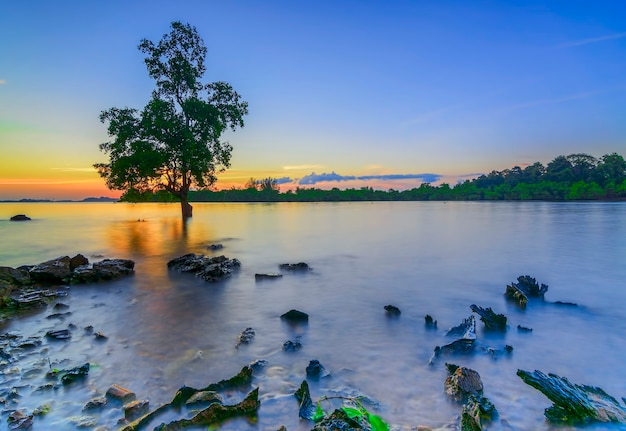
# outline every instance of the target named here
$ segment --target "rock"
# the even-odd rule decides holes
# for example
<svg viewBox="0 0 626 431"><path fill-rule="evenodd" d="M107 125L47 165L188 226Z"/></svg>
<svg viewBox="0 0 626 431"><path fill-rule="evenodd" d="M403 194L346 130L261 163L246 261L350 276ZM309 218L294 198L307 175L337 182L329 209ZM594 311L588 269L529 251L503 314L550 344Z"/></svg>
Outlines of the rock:
<svg viewBox="0 0 626 431"><path fill-rule="evenodd" d="M28 272L13 268L9 267L0 266L0 288L6 288L26 286L32 284L31 278Z"/></svg>
<svg viewBox="0 0 626 431"><path fill-rule="evenodd" d="M311 360L306 368L306 373L307 377L316 380L325 377L329 376L330 374L320 362L316 359Z"/></svg>
<svg viewBox="0 0 626 431"><path fill-rule="evenodd" d="M63 329L61 330L53 330L49 331L44 335L47 337L52 339L61 340L65 340L71 338L71 332L67 329Z"/></svg>
<svg viewBox="0 0 626 431"><path fill-rule="evenodd" d="M444 385L446 395L450 398L456 401L466 401L470 395L482 395L483 389L483 385L479 373L471 369L446 363L446 367L448 371L449 375L446 379Z"/></svg>
<svg viewBox="0 0 626 431"><path fill-rule="evenodd" d="M80 266L73 271L71 281L76 284L83 283L88 283L113 280L125 276L130 275L134 273L134 261L126 259L104 259L102 261Z"/></svg>
<svg viewBox="0 0 626 431"><path fill-rule="evenodd" d="M101 409L105 407L108 403L108 401L106 397L98 397L90 400L84 405L82 410L85 411Z"/></svg>
<svg viewBox="0 0 626 431"><path fill-rule="evenodd" d="M282 274L274 273L255 273L255 280L274 279L283 277L283 275Z"/></svg>
<svg viewBox="0 0 626 431"><path fill-rule="evenodd" d="M84 256L81 254L77 254L77 255L71 258L70 261L70 270L73 271L78 267L80 266L87 265L89 264L89 260Z"/></svg>
<svg viewBox="0 0 626 431"><path fill-rule="evenodd" d="M426 315L425 318L425 324L426 328L431 329L436 329L437 327L437 321L433 319L433 317L429 315Z"/></svg>
<svg viewBox="0 0 626 431"><path fill-rule="evenodd" d="M205 405L209 405L215 403L223 404L223 400L221 396L215 391L200 391L193 394L185 403L185 405L196 405L200 404Z"/></svg>
<svg viewBox="0 0 626 431"><path fill-rule="evenodd" d="M221 244L212 244L207 247L207 248L211 250L218 250L223 248L224 246Z"/></svg>
<svg viewBox="0 0 626 431"><path fill-rule="evenodd" d="M127 403L128 402L136 399L136 394L123 387L116 384L114 384L107 390L106 395L108 397L120 401L123 403Z"/></svg>
<svg viewBox="0 0 626 431"><path fill-rule="evenodd" d="M458 336L465 339L476 339L476 323L473 314L466 319L459 325L451 328L446 332L446 336Z"/></svg>
<svg viewBox="0 0 626 431"><path fill-rule="evenodd" d="M353 418L350 418L344 410L340 409L336 409L331 414L324 418L314 426L311 431L368 431L372 428L365 421L362 416ZM365 423L360 423L358 420L360 418Z"/></svg>
<svg viewBox="0 0 626 431"><path fill-rule="evenodd" d="M310 268L308 264L304 262L300 262L298 263L287 263L279 264L279 268L282 270L293 271L306 271L310 270Z"/></svg>
<svg viewBox="0 0 626 431"><path fill-rule="evenodd" d="M8 415L7 421L9 425L9 429L14 430L23 430L32 428L33 422L33 414L29 415L23 410L15 410Z"/></svg>
<svg viewBox="0 0 626 431"><path fill-rule="evenodd" d="M210 282L215 282L231 275L234 269L242 264L236 259L230 259L224 256L210 257L202 255L188 254L172 260L168 261L168 268L180 271L193 273L204 280Z"/></svg>
<svg viewBox="0 0 626 431"><path fill-rule="evenodd" d="M517 326L518 332L531 332L534 330L531 328L526 327L519 325Z"/></svg>
<svg viewBox="0 0 626 431"><path fill-rule="evenodd" d="M108 339L108 337L101 332L99 331L93 334L96 340L100 341L104 341Z"/></svg>
<svg viewBox="0 0 626 431"><path fill-rule="evenodd" d="M294 352L299 351L303 347L299 340L291 341L293 340L288 340L283 343L283 351L290 352Z"/></svg>
<svg viewBox="0 0 626 431"><path fill-rule="evenodd" d="M24 214L17 214L19 215L15 215L10 218L10 221L29 221L32 219Z"/></svg>
<svg viewBox="0 0 626 431"><path fill-rule="evenodd" d="M485 328L489 330L506 330L507 318L502 314L497 314L490 308L485 309L474 304L473 303L470 307L473 312L479 314L481 321L485 324Z"/></svg>
<svg viewBox="0 0 626 431"><path fill-rule="evenodd" d="M586 385L573 384L566 378L553 374L546 375L540 371L529 372L519 369L516 374L527 384L540 391L555 404L545 410L544 413L549 422L573 424L612 423L626 423L626 408L600 388Z"/></svg>
<svg viewBox="0 0 626 431"><path fill-rule="evenodd" d="M236 347L237 348L242 344L248 344L253 341L253 340L255 336L255 332L253 328L249 327L248 327L240 333Z"/></svg>
<svg viewBox="0 0 626 431"><path fill-rule="evenodd" d="M299 417L309 420L313 420L315 413L316 408L314 406L310 394L308 383L306 380L303 380L300 387L294 394L299 404Z"/></svg>
<svg viewBox="0 0 626 431"><path fill-rule="evenodd" d="M384 308L388 317L399 317L401 313L401 310L397 307L393 305L385 305Z"/></svg>
<svg viewBox="0 0 626 431"><path fill-rule="evenodd" d="M30 269L29 273L32 280L42 283L55 284L68 282L71 278L72 272L70 269L70 258L67 256L57 258L47 261L34 266Z"/></svg>
<svg viewBox="0 0 626 431"><path fill-rule="evenodd" d="M498 415L496 408L488 398L478 395L470 395L467 403L463 406L460 423L461 431L479 431L483 430L483 423L492 421Z"/></svg>
<svg viewBox="0 0 626 431"><path fill-rule="evenodd" d="M149 400L134 400L124 405L123 409L125 420L133 420L149 412Z"/></svg>
<svg viewBox="0 0 626 431"><path fill-rule="evenodd" d="M90 368L90 363L85 363L84 365L77 367L61 371L59 374L61 374L61 383L65 385L75 382L77 380L87 376Z"/></svg>
<svg viewBox="0 0 626 431"><path fill-rule="evenodd" d="M548 286L544 284L539 285L534 278L527 275L525 276L521 276L517 277L518 283L512 283L506 287L505 296L507 299L516 303L523 308L527 307L528 297L543 298L548 289Z"/></svg>
<svg viewBox="0 0 626 431"><path fill-rule="evenodd" d="M301 323L308 322L309 316L308 314L294 309L291 310L285 313L280 316L283 320L290 322L297 323Z"/></svg>

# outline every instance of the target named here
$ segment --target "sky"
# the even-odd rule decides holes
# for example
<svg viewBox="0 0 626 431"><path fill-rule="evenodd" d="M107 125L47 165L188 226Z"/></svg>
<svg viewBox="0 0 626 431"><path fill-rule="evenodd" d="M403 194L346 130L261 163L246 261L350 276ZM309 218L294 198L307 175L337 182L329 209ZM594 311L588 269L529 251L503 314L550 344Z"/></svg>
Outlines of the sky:
<svg viewBox="0 0 626 431"><path fill-rule="evenodd" d="M98 115L110 107L144 108L154 87L137 46L143 38L157 42L176 20L195 26L208 49L205 82L228 81L249 105L244 127L223 137L234 147L230 168L218 176L217 188L241 187L251 178L277 178L283 191L297 187L404 189L417 187L423 182L452 184L485 173L538 162L546 164L557 156L583 152L597 157L614 152L626 154L626 1L573 1L449 1L445 0L241 1L72 1L0 0L0 200L28 198L57 200L120 195L120 191L108 191L92 164L109 161L98 145L110 139Z"/></svg>

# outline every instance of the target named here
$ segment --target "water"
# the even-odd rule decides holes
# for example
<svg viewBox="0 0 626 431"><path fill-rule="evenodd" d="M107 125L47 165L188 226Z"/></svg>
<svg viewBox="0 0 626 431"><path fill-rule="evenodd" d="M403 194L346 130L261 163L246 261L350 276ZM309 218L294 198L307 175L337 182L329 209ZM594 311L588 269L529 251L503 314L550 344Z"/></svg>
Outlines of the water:
<svg viewBox="0 0 626 431"><path fill-rule="evenodd" d="M311 430L313 424L299 420L294 393L304 378L309 360L318 359L333 376L311 386L313 399L349 388L381 403L377 413L400 430L425 425L435 428L453 422L461 407L447 400L443 392L446 360L478 370L488 396L513 430L551 430L542 413L551 402L516 376L517 369L539 370L567 377L575 383L599 386L618 399L626 394L622 370L626 353L626 289L626 203L509 203L381 202L363 203L194 204L194 217L183 225L177 204L58 203L0 204L0 265L17 267L80 252L93 261L103 257L134 259L136 275L110 283L74 287L64 300L72 314L64 319L46 319L51 309L6 322L0 330L42 336L48 330L77 325L71 342L46 342L35 355L27 356L16 366L24 371L48 359L59 368L94 363L87 381L51 392L33 393L33 388L45 383L44 374L1 376L24 394L18 406L31 410L47 402L52 412L35 421L34 429L75 430L69 418L83 415L82 405L115 383L132 389L140 399L149 399L152 408L169 401L182 384L199 388L234 375L245 365L257 359L266 359L269 365L254 376L262 401L256 423L239 418L222 425L227 430L275 430L283 424L291 431ZM501 349L507 343L515 348L510 355L443 358L428 366L434 347L452 341L443 334L469 316L471 303L490 308L509 317L509 327L505 334L485 333L479 321L479 343ZM221 254L241 260L242 268L228 280L213 284L167 270L166 261L186 253ZM550 286L545 303L532 303L525 312L504 301L506 285L527 274ZM306 274L289 273L276 280L255 281L254 273L278 272L278 264L305 261L314 269ZM307 327L291 328L278 317L293 308L311 315ZM114 429L122 413L115 405L95 416L98 425ZM235 348L240 331L252 326L257 335L251 344ZM396 304L403 312L399 319L387 319L382 306ZM81 330L89 324L109 337L101 343ZM303 350L289 353L281 350L284 341L299 339ZM34 219L25 223L8 222L9 217L22 212ZM439 321L435 332L424 327L426 313ZM226 403L238 402L246 393L228 393ZM575 302L579 307L556 306L553 301ZM517 324L533 328L532 333L518 333ZM206 247L219 242L224 248L213 252ZM6 413L0 416L0 429L6 426ZM620 429L603 426L589 429Z"/></svg>

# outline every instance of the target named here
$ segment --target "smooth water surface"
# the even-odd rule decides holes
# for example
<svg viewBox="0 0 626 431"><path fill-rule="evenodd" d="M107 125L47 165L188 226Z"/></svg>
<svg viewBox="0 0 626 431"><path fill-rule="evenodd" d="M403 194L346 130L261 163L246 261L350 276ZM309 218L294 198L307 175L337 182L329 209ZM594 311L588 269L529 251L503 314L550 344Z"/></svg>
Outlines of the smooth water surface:
<svg viewBox="0 0 626 431"><path fill-rule="evenodd" d="M565 376L575 383L599 386L618 399L626 394L623 366L626 362L626 203L465 202L382 202L358 203L194 204L194 217L183 224L178 204L44 203L0 203L0 265L16 267L80 252L94 262L102 258L128 258L136 261L135 276L110 283L72 287L66 302L72 314L63 319L47 319L50 309L5 323L2 331L18 331L26 337L73 324L78 328L70 342L44 342L40 353L16 365L27 370L35 359L69 366L95 364L86 382L49 393L32 393L45 380L43 375L30 375L10 384L22 387L20 407L31 409L45 403L52 405L50 414L35 421L34 429L74 430L67 418L86 414L80 409L87 400L103 394L113 382L134 390L140 399L149 399L152 407L169 402L180 385L202 387L234 375L245 365L259 358L269 361L266 368L256 373L254 385L260 387L261 405L256 423L238 419L224 424L222 429L243 430L310 430L314 424L298 419L298 406L293 394L304 378L309 360L318 359L333 376L311 385L313 399L339 391L364 394L380 403L377 413L398 429L414 429L418 424L438 428L455 421L461 407L447 400L443 391L446 360L479 371L488 396L512 430L552 430L542 414L551 402L516 376L517 369L539 370ZM453 341L443 334L471 314L471 303L508 315L507 333L485 333L480 322L478 336L481 346L499 349L511 344L512 354L477 353L469 357L442 358L428 366L434 347ZM167 271L166 261L186 253L229 256L243 262L239 271L223 282L208 284L192 276ZM534 302L524 311L504 301L504 289L520 275L529 275L550 286L544 302ZM304 261L313 268L309 273L285 273L281 279L255 281L255 273L279 272L278 264ZM288 327L278 316L293 308L310 314L308 326ZM116 429L121 410L112 407L97 416L98 425ZM257 335L251 344L235 348L240 331L252 326ZM100 343L81 330L89 324L109 337ZM299 340L304 347L298 352L284 352L281 347L286 340ZM382 308L391 303L403 311L399 319L389 319ZM425 329L424 318L428 314L438 321L438 330ZM31 216L31 222L8 222L10 216L21 213ZM231 393L225 402L237 402L245 394ZM576 303L578 307L557 306L555 300ZM517 332L517 324L534 329L531 333ZM220 243L224 248L212 252L207 246ZM0 429L6 426L6 413L0 417Z"/></svg>

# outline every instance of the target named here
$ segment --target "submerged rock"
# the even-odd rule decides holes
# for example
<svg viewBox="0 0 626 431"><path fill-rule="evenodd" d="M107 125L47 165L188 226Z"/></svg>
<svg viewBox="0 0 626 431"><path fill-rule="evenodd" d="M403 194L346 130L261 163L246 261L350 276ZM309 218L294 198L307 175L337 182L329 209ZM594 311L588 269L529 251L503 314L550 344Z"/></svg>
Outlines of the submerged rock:
<svg viewBox="0 0 626 431"><path fill-rule="evenodd" d="M308 366L306 368L306 373L307 377L315 380L318 379L329 376L330 374L320 362L316 359L310 361Z"/></svg>
<svg viewBox="0 0 626 431"><path fill-rule="evenodd" d="M248 327L241 332L238 338L238 341L236 347L237 348L242 344L248 344L252 342L255 336L255 332L253 328L249 327Z"/></svg>
<svg viewBox="0 0 626 431"><path fill-rule="evenodd" d="M473 312L479 314L481 321L485 324L485 328L489 330L506 330L507 321L507 317L502 314L496 314L490 307L485 309L472 303L470 307Z"/></svg>
<svg viewBox="0 0 626 431"><path fill-rule="evenodd" d="M307 313L302 312L298 310L293 309L285 313L280 316L283 320L290 322L297 323L301 323L308 322L309 316Z"/></svg>
<svg viewBox="0 0 626 431"><path fill-rule="evenodd" d="M255 273L255 280L274 279L280 278L284 276L283 275L278 273Z"/></svg>
<svg viewBox="0 0 626 431"><path fill-rule="evenodd" d="M215 282L223 279L231 275L234 269L241 265L240 261L236 259L230 259L224 256L209 257L202 255L197 255L192 253L170 260L167 264L168 268L180 271L193 273L204 280L210 282Z"/></svg>
<svg viewBox="0 0 626 431"><path fill-rule="evenodd" d="M543 298L548 289L548 286L544 284L539 285L534 278L527 275L517 277L518 282L506 286L505 297L510 300L517 303L521 308L526 308L529 297Z"/></svg>
<svg viewBox="0 0 626 431"><path fill-rule="evenodd" d="M300 262L298 263L287 263L279 264L279 268L282 270L295 271L306 271L310 270L310 268L308 264L304 262Z"/></svg>
<svg viewBox="0 0 626 431"><path fill-rule="evenodd" d="M102 261L80 266L75 269L72 275L72 283L87 283L112 280L125 276L130 275L134 273L134 261L126 259L104 259Z"/></svg>
<svg viewBox="0 0 626 431"><path fill-rule="evenodd" d="M17 214L19 215L15 215L10 218L10 221L29 221L32 219L24 214Z"/></svg>
<svg viewBox="0 0 626 431"><path fill-rule="evenodd" d="M401 315L401 311L397 306L391 305L385 305L384 308L388 317L398 317Z"/></svg>
<svg viewBox="0 0 626 431"><path fill-rule="evenodd" d="M426 328L431 329L436 329L437 327L437 321L433 319L433 317L429 315L426 315L425 318L425 324Z"/></svg>
<svg viewBox="0 0 626 431"><path fill-rule="evenodd" d="M494 405L489 399L480 395L470 395L467 403L463 406L460 424L461 431L479 431L483 430L483 424L491 421L497 417L498 413Z"/></svg>

